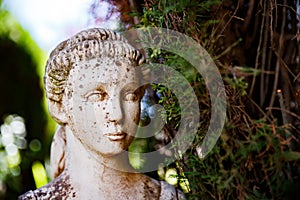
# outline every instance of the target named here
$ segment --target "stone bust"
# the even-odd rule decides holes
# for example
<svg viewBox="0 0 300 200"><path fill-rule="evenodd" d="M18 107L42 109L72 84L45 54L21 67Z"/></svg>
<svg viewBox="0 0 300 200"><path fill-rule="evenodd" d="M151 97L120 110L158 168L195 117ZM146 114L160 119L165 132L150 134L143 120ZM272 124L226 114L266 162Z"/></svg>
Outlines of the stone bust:
<svg viewBox="0 0 300 200"><path fill-rule="evenodd" d="M144 60L143 55L129 44L125 39L113 31L97 28L93 28L81 32L58 45L52 52L47 62L44 80L50 114L60 125L55 136L54 144L51 150L51 159L55 178L48 184L38 189L23 194L19 199L107 199L111 200L130 199L184 199L183 193L165 182L155 180L141 173L136 173L129 163L127 154L121 153L127 150L135 135L140 114L140 101L143 94L143 89L137 89L139 84L139 66ZM61 145L57 145L61 139Z"/></svg>

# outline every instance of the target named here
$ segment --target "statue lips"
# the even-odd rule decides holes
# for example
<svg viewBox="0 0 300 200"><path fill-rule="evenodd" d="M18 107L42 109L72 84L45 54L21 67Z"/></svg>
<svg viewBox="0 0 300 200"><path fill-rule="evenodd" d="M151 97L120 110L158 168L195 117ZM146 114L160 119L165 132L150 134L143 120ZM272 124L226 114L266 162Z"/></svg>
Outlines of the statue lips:
<svg viewBox="0 0 300 200"><path fill-rule="evenodd" d="M105 136L111 141L118 141L124 139L126 135L124 132L118 132L114 133L108 133L103 135Z"/></svg>

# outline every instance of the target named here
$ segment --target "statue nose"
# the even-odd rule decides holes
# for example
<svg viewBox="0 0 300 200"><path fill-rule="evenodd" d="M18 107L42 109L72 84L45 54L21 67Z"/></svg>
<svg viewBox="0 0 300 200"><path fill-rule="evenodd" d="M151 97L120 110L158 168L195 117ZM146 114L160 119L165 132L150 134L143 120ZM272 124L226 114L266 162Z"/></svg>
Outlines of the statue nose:
<svg viewBox="0 0 300 200"><path fill-rule="evenodd" d="M109 122L120 123L121 123L123 116L121 105L119 101L120 100L111 100L109 104L111 105L109 106L107 111L108 111L107 115L108 119Z"/></svg>

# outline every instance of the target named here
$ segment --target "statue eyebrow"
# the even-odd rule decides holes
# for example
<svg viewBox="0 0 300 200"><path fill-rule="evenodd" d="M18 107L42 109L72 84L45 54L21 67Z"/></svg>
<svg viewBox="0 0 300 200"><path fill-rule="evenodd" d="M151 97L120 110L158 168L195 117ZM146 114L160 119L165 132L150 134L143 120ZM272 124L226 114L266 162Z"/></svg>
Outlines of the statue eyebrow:
<svg viewBox="0 0 300 200"><path fill-rule="evenodd" d="M130 89L136 90L141 86L136 82L129 82L131 83L126 84L123 89L123 90L127 91L125 90L132 90Z"/></svg>
<svg viewBox="0 0 300 200"><path fill-rule="evenodd" d="M102 83L97 84L96 86L90 87L86 90L85 89L81 95L82 97L87 98L85 97L94 92L106 92L106 84L101 82Z"/></svg>
<svg viewBox="0 0 300 200"><path fill-rule="evenodd" d="M80 89L84 89L85 91L85 89L89 91L98 90L106 90L107 84L108 83L102 82L98 82L95 84L91 84L93 85L89 84L92 82L88 82L87 84L80 84L79 87Z"/></svg>
<svg viewBox="0 0 300 200"><path fill-rule="evenodd" d="M101 91L106 90L107 83L101 82L100 81L97 85L96 89L99 90L103 90Z"/></svg>

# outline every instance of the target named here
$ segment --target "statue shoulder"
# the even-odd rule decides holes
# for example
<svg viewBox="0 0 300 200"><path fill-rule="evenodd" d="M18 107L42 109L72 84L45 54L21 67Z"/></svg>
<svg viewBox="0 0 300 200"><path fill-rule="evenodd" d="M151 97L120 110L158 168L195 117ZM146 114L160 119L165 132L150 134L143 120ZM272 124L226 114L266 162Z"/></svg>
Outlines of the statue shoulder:
<svg viewBox="0 0 300 200"><path fill-rule="evenodd" d="M171 185L164 181L159 181L147 176L144 176L145 180L143 181L147 184L146 185L147 190L144 192L149 194L145 196L147 197L151 197L151 199L170 200L184 200L186 199L184 194L181 190L177 189L172 185ZM147 199L149 198L144 198Z"/></svg>
<svg viewBox="0 0 300 200"><path fill-rule="evenodd" d="M181 190L177 189L172 185L169 184L164 181L160 181L161 188L160 199L161 200L174 200L172 199L184 200L186 199L184 194Z"/></svg>
<svg viewBox="0 0 300 200"><path fill-rule="evenodd" d="M31 190L22 195L18 197L18 200L37 200L37 199L33 191Z"/></svg>
<svg viewBox="0 0 300 200"><path fill-rule="evenodd" d="M69 175L66 174L68 173L63 172L62 174L46 185L33 191L29 191L23 195L19 196L18 200L28 200L47 199L55 199L55 197L59 197L61 199L66 199L72 197L76 197L76 192L74 191L72 185L71 187Z"/></svg>

